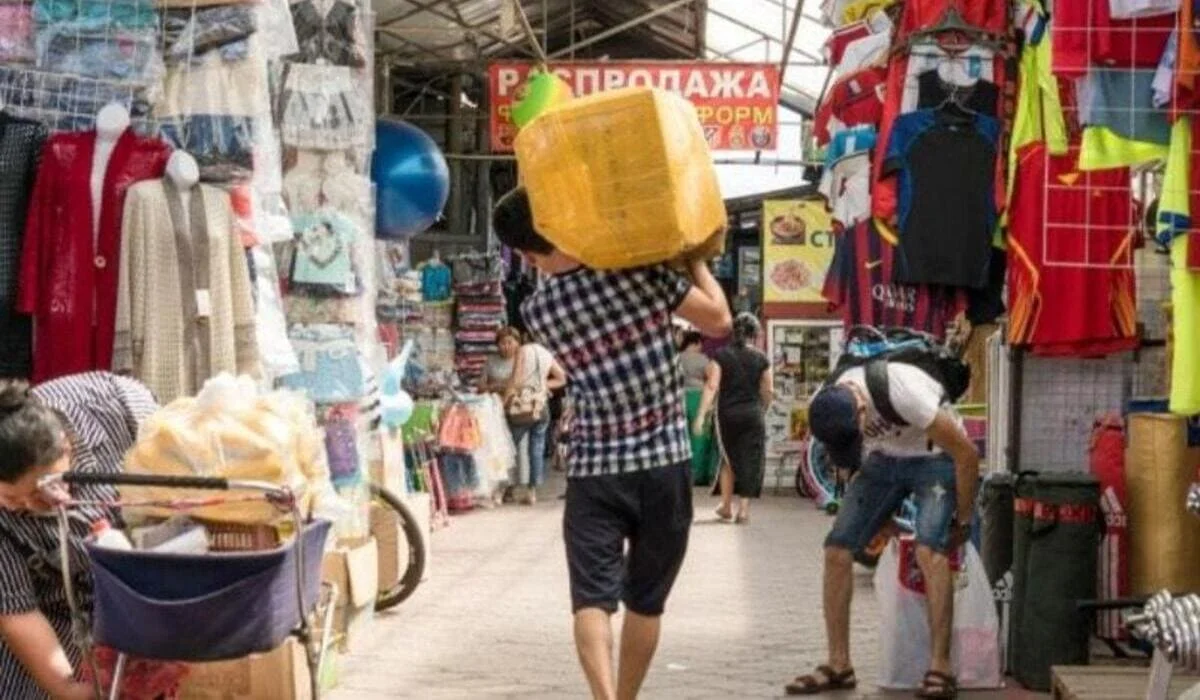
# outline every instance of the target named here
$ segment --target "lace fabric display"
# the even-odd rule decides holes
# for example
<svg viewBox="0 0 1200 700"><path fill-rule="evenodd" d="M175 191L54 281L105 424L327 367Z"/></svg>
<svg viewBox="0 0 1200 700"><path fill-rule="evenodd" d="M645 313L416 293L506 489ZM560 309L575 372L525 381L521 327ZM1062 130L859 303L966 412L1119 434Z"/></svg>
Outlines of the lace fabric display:
<svg viewBox="0 0 1200 700"><path fill-rule="evenodd" d="M281 103L281 132L285 144L299 148L323 150L334 150L363 147L367 142L373 118L365 101L356 86L356 72L347 66L294 63L287 66Z"/></svg>
<svg viewBox="0 0 1200 700"><path fill-rule="evenodd" d="M299 47L295 59L300 62L313 64L324 62L337 66L360 68L367 66L365 34L363 30L361 13L355 4L342 0L301 0L291 4L292 14Z"/></svg>

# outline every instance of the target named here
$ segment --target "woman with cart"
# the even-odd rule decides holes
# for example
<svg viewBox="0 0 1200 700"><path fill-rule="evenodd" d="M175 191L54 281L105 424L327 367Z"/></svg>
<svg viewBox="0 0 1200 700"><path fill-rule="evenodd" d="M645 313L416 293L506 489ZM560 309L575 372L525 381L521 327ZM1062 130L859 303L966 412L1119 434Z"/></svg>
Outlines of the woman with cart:
<svg viewBox="0 0 1200 700"><path fill-rule="evenodd" d="M59 562L59 523L54 517L57 503L72 497L94 503L116 500L113 487L82 485L48 495L37 487L42 476L65 472L120 473L125 452L134 444L139 423L158 409L150 390L134 380L108 373L94 372L60 378L31 389L24 381L0 380L0 641L0 698L79 700L94 698L93 684L81 682L78 672L83 656L72 635L70 611ZM70 510L71 571L77 572L75 591L86 607L90 600L90 581L83 544L96 521L116 518L110 508L87 504Z"/></svg>

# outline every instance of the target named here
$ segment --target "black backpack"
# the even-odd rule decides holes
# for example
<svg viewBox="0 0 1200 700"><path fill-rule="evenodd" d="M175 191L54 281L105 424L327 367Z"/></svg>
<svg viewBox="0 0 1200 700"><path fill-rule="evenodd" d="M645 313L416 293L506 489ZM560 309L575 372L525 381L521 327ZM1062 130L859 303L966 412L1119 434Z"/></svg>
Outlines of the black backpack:
<svg viewBox="0 0 1200 700"><path fill-rule="evenodd" d="M850 368L863 367L868 391L877 411L882 417L895 425L906 426L908 422L898 415L890 400L888 363L900 363L917 367L940 383L944 391L943 399L951 403L956 402L965 394L970 382L970 367L960 359L958 350L929 335L904 328L877 329L873 327L857 326L848 331L843 352L826 384L831 385Z"/></svg>

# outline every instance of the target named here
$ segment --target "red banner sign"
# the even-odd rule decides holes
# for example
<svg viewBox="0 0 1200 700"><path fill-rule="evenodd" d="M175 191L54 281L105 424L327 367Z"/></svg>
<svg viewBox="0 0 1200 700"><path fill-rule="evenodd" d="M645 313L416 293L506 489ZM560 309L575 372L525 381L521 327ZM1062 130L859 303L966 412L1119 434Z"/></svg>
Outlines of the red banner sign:
<svg viewBox="0 0 1200 700"><path fill-rule="evenodd" d="M681 94L695 105L709 144L713 150L775 150L777 140L777 109L779 98L778 66L772 64L679 62L568 62L555 64L553 70L569 84L577 97L605 90L637 86L653 87ZM516 129L511 120L511 109L534 63L499 62L489 65L490 130L492 149L498 152L511 152Z"/></svg>

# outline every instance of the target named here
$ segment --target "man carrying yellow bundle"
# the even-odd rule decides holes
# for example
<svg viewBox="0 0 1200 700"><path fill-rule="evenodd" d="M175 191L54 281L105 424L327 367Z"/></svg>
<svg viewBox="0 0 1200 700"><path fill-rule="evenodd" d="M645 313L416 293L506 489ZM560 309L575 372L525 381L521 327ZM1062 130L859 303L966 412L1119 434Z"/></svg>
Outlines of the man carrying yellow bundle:
<svg viewBox="0 0 1200 700"><path fill-rule="evenodd" d="M657 646L663 609L686 552L692 516L689 433L672 328L672 313L687 320L708 336L723 337L731 328L727 298L703 259L690 262L691 280L664 264L610 272L591 269L559 250L535 229L529 198L521 187L501 198L494 213L494 228L501 241L549 276L521 308L529 333L553 353L567 372L569 397L574 411L564 524L577 650L594 698L601 700L631 700L637 696ZM626 614L621 636L619 671L614 681L610 616L624 603Z"/></svg>

